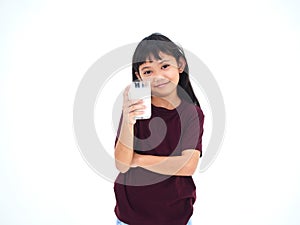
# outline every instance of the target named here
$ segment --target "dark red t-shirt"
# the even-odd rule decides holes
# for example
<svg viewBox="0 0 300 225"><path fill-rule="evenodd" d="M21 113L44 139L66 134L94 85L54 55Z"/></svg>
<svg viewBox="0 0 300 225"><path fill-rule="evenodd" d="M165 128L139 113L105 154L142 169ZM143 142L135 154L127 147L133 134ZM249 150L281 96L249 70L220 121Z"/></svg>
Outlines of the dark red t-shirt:
<svg viewBox="0 0 300 225"><path fill-rule="evenodd" d="M139 167L130 169L125 173L120 173L116 179L114 186L116 201L115 213L121 221L131 225L186 225L193 212L193 207L196 197L196 188L191 176L172 176L159 174ZM170 110L152 105L152 115L150 119L144 120L138 120L134 126L134 135L135 133L134 147L135 153L162 156L176 156L181 155L182 151L188 149L194 149L199 150L202 156L202 140L204 116L201 108L183 100L177 108ZM115 144L119 140L117 136ZM120 130L120 124L119 126L118 135Z"/></svg>

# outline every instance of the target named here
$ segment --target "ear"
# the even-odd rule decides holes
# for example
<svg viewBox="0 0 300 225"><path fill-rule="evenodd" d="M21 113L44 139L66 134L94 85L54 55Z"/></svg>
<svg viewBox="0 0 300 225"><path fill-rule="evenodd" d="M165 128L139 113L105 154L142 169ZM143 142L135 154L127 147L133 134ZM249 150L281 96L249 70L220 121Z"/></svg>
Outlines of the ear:
<svg viewBox="0 0 300 225"><path fill-rule="evenodd" d="M141 77L138 72L135 72L136 77L141 81L142 80Z"/></svg>
<svg viewBox="0 0 300 225"><path fill-rule="evenodd" d="M184 58L182 57L180 57L179 60L178 65L179 63L178 71L179 69L179 73L182 73L184 71L186 64L186 62Z"/></svg>

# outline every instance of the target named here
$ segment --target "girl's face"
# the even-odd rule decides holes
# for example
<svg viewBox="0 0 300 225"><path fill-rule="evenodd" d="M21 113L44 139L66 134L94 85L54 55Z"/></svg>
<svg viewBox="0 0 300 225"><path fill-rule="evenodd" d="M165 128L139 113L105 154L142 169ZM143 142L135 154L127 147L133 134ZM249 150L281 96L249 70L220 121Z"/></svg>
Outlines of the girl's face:
<svg viewBox="0 0 300 225"><path fill-rule="evenodd" d="M151 85L152 95L159 97L166 97L172 93L176 92L180 74L184 70L185 62L183 59L180 59L178 64L174 56L168 55L160 52L159 57L160 55L161 60L157 60L152 56L150 54L149 60L143 64L139 68L139 74L136 74L140 80L151 80Z"/></svg>

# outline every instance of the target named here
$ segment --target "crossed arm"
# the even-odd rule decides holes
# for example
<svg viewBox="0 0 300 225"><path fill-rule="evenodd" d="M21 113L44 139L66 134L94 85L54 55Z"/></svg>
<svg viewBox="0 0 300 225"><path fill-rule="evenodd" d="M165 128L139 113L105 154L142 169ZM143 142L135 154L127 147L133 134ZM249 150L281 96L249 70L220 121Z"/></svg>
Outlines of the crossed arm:
<svg viewBox="0 0 300 225"><path fill-rule="evenodd" d="M133 149L127 147L128 145L123 144L118 141L115 148L115 158L116 166L119 171L123 173L127 172L131 167L141 167L154 172L166 175L191 176L196 170L200 155L199 151L194 149L190 149L184 150L180 156L164 156L144 155L138 154L133 151Z"/></svg>
<svg viewBox="0 0 300 225"><path fill-rule="evenodd" d="M131 167L141 167L148 170L158 173L166 175L191 176L195 172L200 156L200 151L193 149L188 149L184 150L180 156L164 156L144 155L138 154L134 152L133 147L133 127L123 124L120 134L119 139L116 144L115 149L115 163L118 170L123 173L127 172Z"/></svg>
<svg viewBox="0 0 300 225"><path fill-rule="evenodd" d="M191 176L196 170L200 155L200 151L192 149L187 149L189 150L184 150L180 156L163 156L145 155L141 155L134 152L131 167L136 167L138 166L157 173L168 175L187 176Z"/></svg>

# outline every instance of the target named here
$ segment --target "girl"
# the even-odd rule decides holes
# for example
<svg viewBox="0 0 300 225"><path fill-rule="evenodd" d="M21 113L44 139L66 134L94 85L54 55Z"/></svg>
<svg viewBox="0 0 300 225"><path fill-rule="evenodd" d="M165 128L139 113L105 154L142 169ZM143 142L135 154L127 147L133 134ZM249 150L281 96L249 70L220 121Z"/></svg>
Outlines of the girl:
<svg viewBox="0 0 300 225"><path fill-rule="evenodd" d="M202 153L202 142L204 115L189 80L189 69L183 50L168 38L156 32L141 41L134 52L132 66L132 80L151 80L151 108L152 114L150 119L136 120L135 117L142 114L145 107L142 100L129 100L128 96L129 86L125 89L123 96L123 109L115 143L115 159L116 167L120 172L114 184L116 203L115 211L117 218L117 224L144 225L182 225L191 224L190 218L193 212L193 205L196 199L196 188L192 177Z"/></svg>

